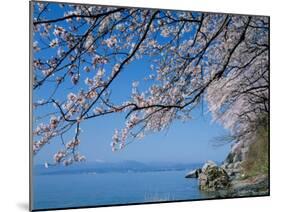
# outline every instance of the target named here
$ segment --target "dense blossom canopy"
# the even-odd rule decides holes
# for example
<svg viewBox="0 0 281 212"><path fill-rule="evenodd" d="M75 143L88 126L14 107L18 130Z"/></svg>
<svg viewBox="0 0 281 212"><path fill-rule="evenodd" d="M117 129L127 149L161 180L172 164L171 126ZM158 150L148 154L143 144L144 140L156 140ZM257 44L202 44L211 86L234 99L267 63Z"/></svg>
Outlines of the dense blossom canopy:
<svg viewBox="0 0 281 212"><path fill-rule="evenodd" d="M269 17L161 10L64 4L44 3L34 3L33 28L33 91L36 96L42 96L42 90L47 90L43 98L34 99L33 106L35 113L35 119L33 129L34 140L33 149L34 154L57 137L61 138L64 148L58 151L54 156L55 163L71 164L75 161L82 161L86 158L77 152L77 147L80 143L79 136L81 132L80 124L94 118L113 113L126 113L126 121L123 129L113 129L112 146L113 151L124 147L128 139L141 138L147 133L164 130L176 119L187 120L191 118L191 112L201 101L206 101L214 120L223 124L235 138L237 143L253 132L253 124L261 115L268 113L269 67ZM145 78L132 84L131 97L122 103L115 103L111 97L111 85L117 81L120 73L126 74L126 66L138 60L149 61L151 70ZM63 137L70 130L74 136L65 142ZM149 84L147 90L139 86L140 82Z"/></svg>

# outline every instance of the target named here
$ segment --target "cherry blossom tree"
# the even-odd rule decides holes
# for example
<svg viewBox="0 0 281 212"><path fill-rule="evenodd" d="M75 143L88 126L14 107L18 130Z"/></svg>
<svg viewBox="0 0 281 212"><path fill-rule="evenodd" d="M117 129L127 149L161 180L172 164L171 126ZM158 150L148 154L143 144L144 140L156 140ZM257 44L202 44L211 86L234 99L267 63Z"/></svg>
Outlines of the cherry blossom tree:
<svg viewBox="0 0 281 212"><path fill-rule="evenodd" d="M224 125L239 144L253 133L253 125L262 115L268 116L269 108L269 17L224 14L115 7L46 3L34 3L33 24L33 89L34 96L33 151L35 155L45 146L59 136L64 147L53 156L56 164L62 163L68 165L76 161L82 161L86 158L78 153L77 148L80 143L81 123L112 113L126 113L126 120L122 129L113 129L113 133L111 146L113 151L125 147L129 140L140 139L148 133L164 130L175 120L191 120L191 111L201 103L206 102L214 120ZM118 104L111 98L112 84L118 83L118 76L122 72L126 73L129 64L149 57L150 73L145 78L132 84L131 97L124 102ZM72 131L72 137L65 143L64 135ZM149 89L139 86L140 83L149 85ZM42 90L48 90L44 94L44 98L35 98L42 97Z"/></svg>

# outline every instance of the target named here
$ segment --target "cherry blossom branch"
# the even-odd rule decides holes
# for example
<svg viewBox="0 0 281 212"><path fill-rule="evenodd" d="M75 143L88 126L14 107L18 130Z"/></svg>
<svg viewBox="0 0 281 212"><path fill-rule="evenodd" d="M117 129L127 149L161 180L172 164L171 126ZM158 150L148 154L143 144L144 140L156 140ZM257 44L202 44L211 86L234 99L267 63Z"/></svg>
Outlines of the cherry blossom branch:
<svg viewBox="0 0 281 212"><path fill-rule="evenodd" d="M97 96L95 100L93 101L89 107L81 116L83 117L93 106L98 100L100 97L105 91L117 76L121 71L123 67L134 55L144 40L148 32L152 22L155 17L159 12L160 11L155 11L151 17L151 18L140 40L136 46L134 48L131 54L124 60L122 62L111 78L101 91Z"/></svg>
<svg viewBox="0 0 281 212"><path fill-rule="evenodd" d="M118 12L124 10L121 8L116 8L118 9L111 10L103 13L87 15L82 15L74 14L65 16L60 18L47 20L34 21L33 23L36 27L36 25L44 24L48 24L57 22L64 21L68 19L79 18L87 18L96 19L100 17L109 15L113 13Z"/></svg>

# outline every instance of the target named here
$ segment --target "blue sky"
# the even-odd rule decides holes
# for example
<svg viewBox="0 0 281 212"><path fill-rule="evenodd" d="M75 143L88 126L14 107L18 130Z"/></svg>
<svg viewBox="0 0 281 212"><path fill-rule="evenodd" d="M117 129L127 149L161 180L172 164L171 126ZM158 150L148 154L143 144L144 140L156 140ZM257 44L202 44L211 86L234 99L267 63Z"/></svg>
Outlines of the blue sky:
<svg viewBox="0 0 281 212"><path fill-rule="evenodd" d="M225 130L217 124L210 124L211 119L209 114L202 116L200 112L196 111L194 114L195 118L185 123L176 120L171 126L169 131L151 134L141 140L137 140L129 145L125 149L112 153L110 145L111 139L114 129L124 125L124 116L116 114L89 121L89 122L82 124L83 133L81 135L81 143L79 149L79 151L85 155L88 161L100 160L107 161L134 160L147 162L152 161L167 161L192 163L193 162L203 162L210 159L213 160L220 161L224 160L229 150L229 145L225 145L220 147L215 148L211 140L215 137L224 134ZM35 163L42 163L45 161L49 161L52 156L60 146L60 141L58 140L46 146L35 157Z"/></svg>
<svg viewBox="0 0 281 212"><path fill-rule="evenodd" d="M215 123L211 123L211 115L205 111L208 109L205 106L204 112L199 108L193 111L193 119L185 123L176 120L170 127L169 130L148 135L141 140L137 140L129 145L124 149L114 152L111 151L110 143L115 128L123 128L125 121L125 114L113 114L86 121L81 126L83 131L80 137L81 143L79 148L79 152L87 157L87 161L94 161L96 160L109 161L135 160L144 162L157 161L182 162L186 163L201 162L208 160L223 161L230 149L229 145L220 146L215 148L211 141L214 137L223 135L228 132L219 125ZM147 87L147 83L142 81L143 77L148 75L150 63L148 59L142 59L131 64L125 68L111 86L113 100L117 102L122 102L122 100L127 100L130 96L132 82L136 80L140 82L141 88ZM52 161L53 154L62 147L59 139L54 139L51 144L47 144L33 159L36 164ZM51 85L32 93L35 100L46 98L50 92ZM71 86L70 83L66 83L61 91L57 93L57 99L60 96L66 96L68 91ZM35 116L44 113L51 109L47 107L34 113ZM54 51L45 51L40 57L50 57ZM55 8L55 13L61 13L60 9ZM74 135L74 129L70 131L69 136ZM35 41L39 37L34 37ZM34 56L39 56L37 52ZM111 67L106 67L106 69L111 69ZM84 83L82 79L81 86Z"/></svg>
<svg viewBox="0 0 281 212"><path fill-rule="evenodd" d="M186 122L175 120L167 131L150 134L145 137L141 140L137 140L129 145L125 149L114 152L111 151L110 143L115 128L122 128L125 123L125 119L124 114L113 114L86 121L81 126L83 131L80 138L81 142L79 151L86 156L87 161L101 160L106 161L134 160L147 162L154 161L193 162L203 162L210 159L217 161L223 161L229 151L229 145L225 145L220 147L215 147L211 141L214 137L223 135L228 132L218 124L212 122L210 113L206 113L207 108L205 108L203 113L200 107L193 111L193 119ZM146 68L149 64L142 61L137 61L123 70L123 71L111 87L112 95L117 102L127 99L130 95L131 85L134 80L141 80ZM35 157L35 163L42 163L51 159L53 154L61 147L60 139L54 139L52 143L44 147ZM39 92L41 94L34 97L44 98L48 91L46 90ZM73 135L74 130L70 131Z"/></svg>

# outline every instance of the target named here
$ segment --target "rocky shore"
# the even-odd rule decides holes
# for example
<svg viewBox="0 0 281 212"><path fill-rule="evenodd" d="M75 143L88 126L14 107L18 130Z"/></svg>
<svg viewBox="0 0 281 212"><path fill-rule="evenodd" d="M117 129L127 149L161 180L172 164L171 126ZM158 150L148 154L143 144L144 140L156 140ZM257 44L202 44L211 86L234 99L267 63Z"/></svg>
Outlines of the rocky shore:
<svg viewBox="0 0 281 212"><path fill-rule="evenodd" d="M208 192L208 195L212 198L234 197L251 196L263 196L269 194L269 180L267 175L262 175L249 178L244 178L241 168L241 162L235 163L236 164L225 163L220 166L212 161L207 161L202 168L195 169L185 175L186 178L198 178L198 183L199 189L203 192Z"/></svg>

